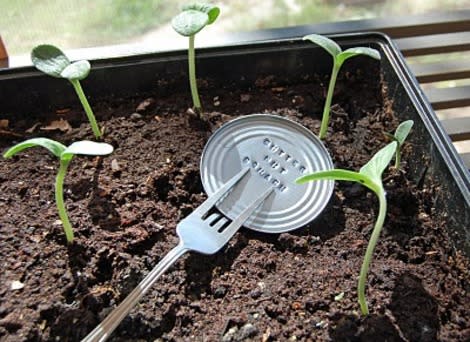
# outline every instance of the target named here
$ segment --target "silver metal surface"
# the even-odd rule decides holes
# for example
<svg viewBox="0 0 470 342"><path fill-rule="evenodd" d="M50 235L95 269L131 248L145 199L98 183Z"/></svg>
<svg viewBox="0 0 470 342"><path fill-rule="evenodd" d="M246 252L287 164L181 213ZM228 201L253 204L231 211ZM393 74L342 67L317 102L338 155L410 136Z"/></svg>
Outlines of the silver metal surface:
<svg viewBox="0 0 470 342"><path fill-rule="evenodd" d="M81 342L104 342L149 289L168 268L177 260L188 251L194 251L206 254L213 254L223 247L244 223L247 218L253 214L263 201L270 197L274 190L268 186L254 196L252 201L248 204L232 222L219 213L209 213L216 203L230 200L233 190L243 186L240 182L249 177L247 168L241 170L224 184L210 197L188 216L177 225L177 232L180 239L179 244L168 253L121 303L91 332Z"/></svg>
<svg viewBox="0 0 470 342"><path fill-rule="evenodd" d="M226 182L241 170L248 167L252 176L243 178L244 186L235 188L229 199L217 205L218 209L232 220L268 186L274 189L275 196L271 196L265 201L258 211L245 222L243 226L262 232L277 233L289 231L300 227L311 221L323 210L332 194L334 185L334 181L323 181L311 182L301 185L294 184L297 178L311 172L332 169L333 164L328 152L320 140L308 129L290 120L277 116L265 114L253 114L236 119L225 124L212 135L204 148L200 165L202 184L209 197Z"/></svg>

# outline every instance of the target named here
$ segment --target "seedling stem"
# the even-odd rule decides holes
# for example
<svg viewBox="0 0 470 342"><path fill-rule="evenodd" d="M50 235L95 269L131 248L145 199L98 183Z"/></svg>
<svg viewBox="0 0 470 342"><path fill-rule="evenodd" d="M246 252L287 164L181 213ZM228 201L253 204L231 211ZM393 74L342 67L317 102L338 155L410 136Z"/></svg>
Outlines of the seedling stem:
<svg viewBox="0 0 470 342"><path fill-rule="evenodd" d="M102 133L99 128L96 120L92 110L80 84L79 80L75 79L71 80L69 80L73 86L75 90L84 109L89 121L93 132L96 138L98 138L98 139L102 137Z"/></svg>
<svg viewBox="0 0 470 342"><path fill-rule="evenodd" d="M325 102L322 119L319 136L320 139L324 139L326 135L328 127L330 112L331 105L336 81L341 65L334 61L328 88L327 95Z"/></svg>
<svg viewBox="0 0 470 342"><path fill-rule="evenodd" d="M55 188L55 198L59 216L62 222L64 231L66 236L66 238L69 243L73 241L74 235L72 227L67 214L64 202L63 193L63 185L68 166L71 160L60 160L60 164L58 172L56 177Z"/></svg>
<svg viewBox="0 0 470 342"><path fill-rule="evenodd" d="M196 73L195 58L195 50L194 45L195 39L195 35L191 35L189 38L188 61L189 73L190 87L194 108L199 116L202 114L202 108L198 92L197 85Z"/></svg>
<svg viewBox="0 0 470 342"><path fill-rule="evenodd" d="M365 287L367 279L367 275L374 251L379 238L384 223L387 210L387 204L386 200L385 191L381 188L374 191L379 199L379 211L377 219L375 223L374 228L369 241L363 261L360 272L358 283L358 301L360 305L361 311L363 315L368 315L369 311L367 303L365 296Z"/></svg>

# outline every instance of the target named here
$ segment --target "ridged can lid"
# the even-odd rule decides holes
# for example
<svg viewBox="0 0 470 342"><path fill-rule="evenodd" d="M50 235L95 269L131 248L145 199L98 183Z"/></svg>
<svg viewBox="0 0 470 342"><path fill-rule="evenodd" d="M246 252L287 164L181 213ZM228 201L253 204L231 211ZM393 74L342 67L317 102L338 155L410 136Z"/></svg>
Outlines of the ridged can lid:
<svg viewBox="0 0 470 342"><path fill-rule="evenodd" d="M244 226L260 232L279 233L289 231L304 226L320 214L327 204L333 192L334 182L330 180L310 182L301 185L294 183L297 178L312 172L333 169L333 163L329 154L323 144L312 132L301 125L283 117L267 114L252 114L230 121L219 128L209 139L202 153L200 168L202 183L207 195L210 196L225 183L244 168L250 168L250 175L244 177L225 200L220 202L217 207L221 212L232 220L260 194L269 187L275 188L274 195L270 195L253 215L245 222Z"/></svg>

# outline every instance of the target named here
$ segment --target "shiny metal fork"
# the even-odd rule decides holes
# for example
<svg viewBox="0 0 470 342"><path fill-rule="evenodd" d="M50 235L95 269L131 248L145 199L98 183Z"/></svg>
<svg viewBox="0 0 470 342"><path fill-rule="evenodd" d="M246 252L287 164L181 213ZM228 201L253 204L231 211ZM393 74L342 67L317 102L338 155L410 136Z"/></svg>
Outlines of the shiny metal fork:
<svg viewBox="0 0 470 342"><path fill-rule="evenodd" d="M90 333L81 342L92 342L105 341L141 298L167 269L180 257L190 250L205 254L214 254L223 247L257 208L272 192L274 188L269 188L240 213L241 214L230 223L228 219L222 215L217 213L208 215L209 211L213 208L218 201L223 199L226 194L245 176L249 169L244 169L232 178L188 216L181 221L177 226L177 233L180 239L179 244L169 252L124 300L121 304L117 307Z"/></svg>

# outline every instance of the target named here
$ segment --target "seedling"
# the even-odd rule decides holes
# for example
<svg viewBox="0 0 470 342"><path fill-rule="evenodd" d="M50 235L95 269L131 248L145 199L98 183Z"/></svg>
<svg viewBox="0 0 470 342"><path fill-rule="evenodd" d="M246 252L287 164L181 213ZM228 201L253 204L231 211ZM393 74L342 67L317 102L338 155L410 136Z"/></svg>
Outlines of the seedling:
<svg viewBox="0 0 470 342"><path fill-rule="evenodd" d="M202 108L199 97L197 86L194 45L195 35L207 25L212 24L217 18L220 12L219 8L210 4L197 3L197 4L188 5L183 7L182 12L173 18L171 23L174 30L183 36L189 37L188 62L190 87L194 109L201 118L202 115Z"/></svg>
<svg viewBox="0 0 470 342"><path fill-rule="evenodd" d="M90 71L90 63L86 60L71 62L63 52L58 48L52 45L39 45L32 50L31 55L32 62L37 69L53 77L66 79L70 81L74 88L90 122L93 133L97 139L101 138L102 134L99 128L92 110L81 86L80 81L86 78Z"/></svg>
<svg viewBox="0 0 470 342"><path fill-rule="evenodd" d="M387 137L388 137L392 140L397 142L397 146L395 154L395 168L399 168L401 161L401 147L409 134L414 123L414 121L412 120L408 120L399 124L399 125L396 129L394 134L393 135L389 133L385 133Z"/></svg>
<svg viewBox="0 0 470 342"><path fill-rule="evenodd" d="M67 147L60 143L50 139L44 138L34 138L25 141L14 146L7 150L3 155L4 158L9 158L21 151L28 148L40 146L45 148L60 159L60 164L55 183L55 198L60 218L62 222L67 241L70 244L73 240L74 236L72 228L65 208L63 196L63 184L67 168L74 155L89 155L93 156L110 154L113 150L112 146L106 143L101 143L89 141L80 141L72 143L71 145Z"/></svg>
<svg viewBox="0 0 470 342"><path fill-rule="evenodd" d="M303 37L303 40L308 40L320 46L328 52L333 58L333 64L332 71L324 107L322 119L319 136L320 139L324 139L326 135L329 122L330 111L334 88L339 71L344 62L348 59L360 55L364 55L380 60L380 53L375 49L364 47L355 47L347 49L343 51L337 43L330 39L320 35L315 34L311 34Z"/></svg>
<svg viewBox="0 0 470 342"><path fill-rule="evenodd" d="M379 200L379 212L366 251L362 265L358 282L358 300L360 305L361 311L363 315L368 315L369 311L365 297L365 287L367 275L372 256L383 226L387 209L386 195L382 182L382 173L390 162L394 154L398 143L394 141L389 144L377 152L358 172L342 169L334 169L326 171L321 171L310 174L297 179L296 182L300 184L310 181L323 180L337 180L358 182L373 191L377 196Z"/></svg>

